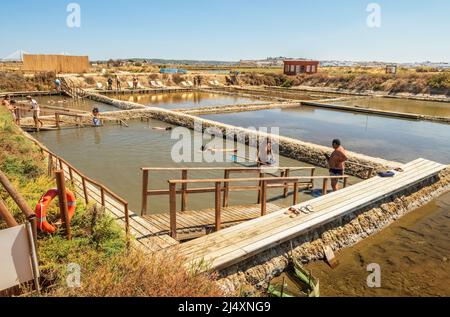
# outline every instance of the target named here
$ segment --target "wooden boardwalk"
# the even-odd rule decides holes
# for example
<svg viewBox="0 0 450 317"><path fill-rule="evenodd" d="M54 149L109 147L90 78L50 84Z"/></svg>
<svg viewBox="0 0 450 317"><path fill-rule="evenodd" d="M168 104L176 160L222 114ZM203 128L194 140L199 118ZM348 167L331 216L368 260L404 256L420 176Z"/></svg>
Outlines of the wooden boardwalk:
<svg viewBox="0 0 450 317"><path fill-rule="evenodd" d="M350 213L355 212L396 194L436 175L448 167L425 159L419 159L402 167L403 171L398 173L393 178L382 178L378 176L342 190L310 201L299 205L297 207L309 205L313 207L314 212L308 215L303 214L294 218L289 215L286 209L268 215L180 245L176 247L179 254L186 256L188 266L207 262L210 269L220 270L241 262L269 249L300 236L305 233Z"/></svg>
<svg viewBox="0 0 450 317"><path fill-rule="evenodd" d="M200 236L203 236L214 231L215 227L215 208L209 209L180 212L177 217L177 228L179 239L184 240L196 238ZM223 208L222 213L222 227L225 228L244 222L255 219L261 216L261 208L259 204L255 204L253 205L245 205ZM154 233L157 235L170 235L170 213L164 213L162 214L148 215L143 217L148 223L157 228L158 232ZM272 213L282 209L282 208L274 204L267 204L267 212Z"/></svg>

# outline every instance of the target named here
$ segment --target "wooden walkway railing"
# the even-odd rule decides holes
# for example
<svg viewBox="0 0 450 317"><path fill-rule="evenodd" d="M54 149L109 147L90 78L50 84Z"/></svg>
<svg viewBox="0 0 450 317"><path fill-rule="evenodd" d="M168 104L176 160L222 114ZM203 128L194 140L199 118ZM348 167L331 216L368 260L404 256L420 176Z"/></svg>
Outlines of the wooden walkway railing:
<svg viewBox="0 0 450 317"><path fill-rule="evenodd" d="M123 208L126 235L130 238L130 223L129 206L128 202L116 194L111 190L102 184L86 176L62 158L50 151L36 140L30 137L27 137L39 147L42 153L48 155L48 175L52 177L56 169L63 171L66 178L78 191L77 194L81 194L86 204L89 204L92 200L104 207L107 207L108 197L124 207ZM98 191L98 195L94 194L94 190Z"/></svg>
<svg viewBox="0 0 450 317"><path fill-rule="evenodd" d="M347 185L348 176L340 176L336 177L330 176L312 176L310 177L288 177L252 178L226 179L199 179L189 180L185 179L181 180L169 180L170 212L170 233L172 238L177 239L177 194L183 194L183 190L181 191L177 190L177 185L186 186L189 184L197 184L214 183L215 203L215 227L216 231L221 230L221 213L222 209L221 198L222 192L226 192L226 188L230 189L230 183L255 182L259 182L258 190L259 192L259 202L261 205L261 216L265 216L267 213L267 189L275 187L285 187L289 185L294 186L293 205L298 205L298 197L299 185L305 181L323 180L323 195L328 194L328 181L333 179L344 180L344 189ZM251 188L242 186L238 189L249 190ZM208 188L207 191L200 191L203 192L210 192Z"/></svg>
<svg viewBox="0 0 450 317"><path fill-rule="evenodd" d="M271 175L275 177L280 177L273 174L273 171L280 172L282 177L287 177L292 173L296 171L310 171L311 178L305 178L301 184L308 188L313 188L313 178L316 168L314 167L294 167L264 168L219 168L206 168L142 168L143 174L142 199L142 204L141 215L147 215L148 209L148 196L170 195L170 191L165 189L149 190L150 173L175 171L181 173L181 180L187 180L189 176L189 172L215 172L223 172L225 180L230 179L232 175L257 174L261 179L267 175ZM201 188L189 188L186 182L177 193L182 195L181 208L182 212L187 210L188 194L215 193L215 187ZM230 187L228 183L221 189L224 193L223 200L223 207L228 207L229 197L230 192L237 191L249 191L254 190L259 192L258 197L258 204L260 198L261 184L257 186L250 186ZM284 188L284 197L287 198L289 189L292 185L288 183L281 185L272 185L271 188Z"/></svg>

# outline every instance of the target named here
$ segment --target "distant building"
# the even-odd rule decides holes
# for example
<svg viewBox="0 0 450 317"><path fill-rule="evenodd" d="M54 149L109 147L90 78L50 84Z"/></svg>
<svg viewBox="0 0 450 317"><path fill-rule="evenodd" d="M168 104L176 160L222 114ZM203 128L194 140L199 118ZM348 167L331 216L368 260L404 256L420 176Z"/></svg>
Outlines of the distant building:
<svg viewBox="0 0 450 317"><path fill-rule="evenodd" d="M287 75L295 75L304 73L308 74L312 74L317 73L319 65L319 61L297 60L285 60L284 63L284 74Z"/></svg>
<svg viewBox="0 0 450 317"><path fill-rule="evenodd" d="M397 65L386 65L386 74L395 74L393 75L397 74Z"/></svg>

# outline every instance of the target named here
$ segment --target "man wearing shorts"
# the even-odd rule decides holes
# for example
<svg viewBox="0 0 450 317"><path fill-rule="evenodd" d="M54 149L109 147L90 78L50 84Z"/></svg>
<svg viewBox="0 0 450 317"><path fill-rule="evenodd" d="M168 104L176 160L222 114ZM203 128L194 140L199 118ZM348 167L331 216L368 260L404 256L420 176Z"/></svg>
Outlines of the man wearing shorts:
<svg viewBox="0 0 450 317"><path fill-rule="evenodd" d="M40 115L40 108L38 102L30 96L27 97L27 98L30 103L32 112L33 112L33 118L35 123L35 127L38 129L39 128L39 124L40 124L42 128L43 124L43 122L39 119Z"/></svg>
<svg viewBox="0 0 450 317"><path fill-rule="evenodd" d="M334 151L330 156L326 155L329 165L330 170L330 175L335 177L344 175L345 163L348 159L346 151L342 145L340 140L334 139L332 145ZM332 187L335 192L339 190L339 179L332 179L331 182Z"/></svg>

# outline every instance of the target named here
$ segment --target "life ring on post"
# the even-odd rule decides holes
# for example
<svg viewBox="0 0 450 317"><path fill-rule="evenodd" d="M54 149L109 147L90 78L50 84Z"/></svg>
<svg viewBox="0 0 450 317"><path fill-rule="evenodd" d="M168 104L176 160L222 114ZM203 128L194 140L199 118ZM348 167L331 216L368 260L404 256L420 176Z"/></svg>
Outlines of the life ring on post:
<svg viewBox="0 0 450 317"><path fill-rule="evenodd" d="M43 195L36 207L35 212L38 222L38 228L43 232L51 234L55 233L57 229L47 221L47 210L50 205L54 199L58 196L58 189L50 189L47 193ZM71 221L75 213L76 207L76 198L74 194L70 191L66 189L66 194L68 205L68 210L69 222Z"/></svg>

